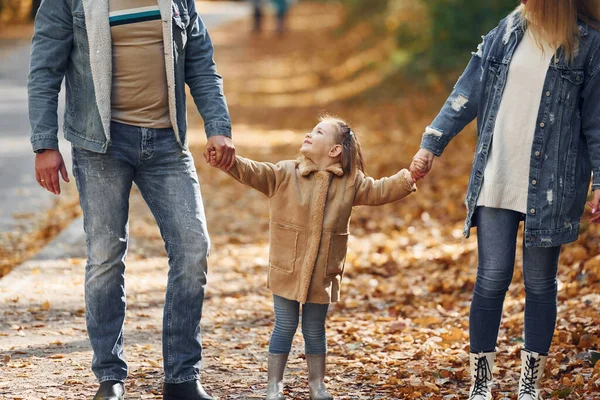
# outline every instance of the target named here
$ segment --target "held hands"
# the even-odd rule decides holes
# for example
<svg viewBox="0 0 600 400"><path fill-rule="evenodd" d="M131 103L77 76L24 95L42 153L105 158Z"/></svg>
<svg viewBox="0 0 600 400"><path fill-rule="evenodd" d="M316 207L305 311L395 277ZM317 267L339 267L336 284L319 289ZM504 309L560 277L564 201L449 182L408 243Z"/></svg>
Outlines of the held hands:
<svg viewBox="0 0 600 400"><path fill-rule="evenodd" d="M431 152L424 149L420 149L413 158L413 160L410 166L410 171L414 182L424 178L430 171L432 167L433 162L435 155Z"/></svg>
<svg viewBox="0 0 600 400"><path fill-rule="evenodd" d="M205 162L212 166L223 170L228 171L235 165L235 148L230 137L222 136L213 136L209 138L205 148L204 154ZM214 158L212 156L214 152Z"/></svg>
<svg viewBox="0 0 600 400"><path fill-rule="evenodd" d="M56 150L51 150L49 149L35 156L35 169L36 179L39 185L56 195L61 193L59 174L59 172L65 182L70 182L65 164L62 156L60 152Z"/></svg>
<svg viewBox="0 0 600 400"><path fill-rule="evenodd" d="M213 148L209 150L209 160L208 162L212 167L216 167L217 166L216 159L216 150Z"/></svg>
<svg viewBox="0 0 600 400"><path fill-rule="evenodd" d="M212 148L208 150L208 162L212 168L213 167L218 168L224 171L229 171L235 164L235 158L234 156L233 164L228 168L223 167L221 168L218 167L217 158L217 154L216 149Z"/></svg>
<svg viewBox="0 0 600 400"><path fill-rule="evenodd" d="M592 207L591 208L592 216L589 221L594 224L599 224L600 222L600 189L598 189L593 191L593 197L592 201L588 202L588 206Z"/></svg>

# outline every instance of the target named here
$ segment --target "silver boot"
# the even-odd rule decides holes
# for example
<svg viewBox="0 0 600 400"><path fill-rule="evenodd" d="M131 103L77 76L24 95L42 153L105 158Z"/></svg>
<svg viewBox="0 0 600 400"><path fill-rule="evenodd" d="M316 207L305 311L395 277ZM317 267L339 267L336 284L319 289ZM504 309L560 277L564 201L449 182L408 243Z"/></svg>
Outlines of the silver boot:
<svg viewBox="0 0 600 400"><path fill-rule="evenodd" d="M536 400L541 399L540 394L540 381L543 375L547 358L547 356L543 356L537 353L531 352L527 350L521 350L521 356L522 364L519 385L518 400Z"/></svg>
<svg viewBox="0 0 600 400"><path fill-rule="evenodd" d="M309 384L310 400L333 400L333 396L328 391L324 383L324 380L326 368L326 354L318 355L311 355L307 354L306 356L309 378Z"/></svg>
<svg viewBox="0 0 600 400"><path fill-rule="evenodd" d="M283 391L283 377L288 357L289 354L276 354L268 353L268 385L265 400L283 400L285 399Z"/></svg>

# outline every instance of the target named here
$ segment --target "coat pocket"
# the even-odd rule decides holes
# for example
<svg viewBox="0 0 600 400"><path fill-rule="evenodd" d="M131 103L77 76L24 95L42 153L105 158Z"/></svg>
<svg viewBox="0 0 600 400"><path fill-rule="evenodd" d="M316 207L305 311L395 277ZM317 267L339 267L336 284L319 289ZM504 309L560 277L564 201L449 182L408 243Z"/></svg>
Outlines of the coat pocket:
<svg viewBox="0 0 600 400"><path fill-rule="evenodd" d="M340 234L331 233L330 236L330 241L328 255L327 259L326 276L333 276L342 274L344 270L344 265L347 253L348 233Z"/></svg>
<svg viewBox="0 0 600 400"><path fill-rule="evenodd" d="M293 273L297 262L298 257L299 233L298 229L286 225L275 223L270 223L270 247L269 266L282 272Z"/></svg>

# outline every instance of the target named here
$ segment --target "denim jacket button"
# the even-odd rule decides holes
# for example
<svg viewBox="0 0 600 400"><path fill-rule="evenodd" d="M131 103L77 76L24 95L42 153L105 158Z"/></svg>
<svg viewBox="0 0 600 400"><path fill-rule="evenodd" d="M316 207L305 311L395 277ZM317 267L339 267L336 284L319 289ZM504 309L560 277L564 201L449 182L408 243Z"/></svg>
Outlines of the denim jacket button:
<svg viewBox="0 0 600 400"><path fill-rule="evenodd" d="M549 91L546 92L546 97L550 97L551 96L551 92Z"/></svg>
<svg viewBox="0 0 600 400"><path fill-rule="evenodd" d="M536 185L537 183L538 182L534 179L533 181L532 179L532 185Z"/></svg>
<svg viewBox="0 0 600 400"><path fill-rule="evenodd" d="M543 122L542 122L538 125L542 128L546 127L545 126L545 123Z"/></svg>
<svg viewBox="0 0 600 400"><path fill-rule="evenodd" d="M536 151L535 154L536 157L539 157L541 153L538 151Z"/></svg>
<svg viewBox="0 0 600 400"><path fill-rule="evenodd" d="M531 210L530 208L530 214L535 214L536 210L532 208Z"/></svg>

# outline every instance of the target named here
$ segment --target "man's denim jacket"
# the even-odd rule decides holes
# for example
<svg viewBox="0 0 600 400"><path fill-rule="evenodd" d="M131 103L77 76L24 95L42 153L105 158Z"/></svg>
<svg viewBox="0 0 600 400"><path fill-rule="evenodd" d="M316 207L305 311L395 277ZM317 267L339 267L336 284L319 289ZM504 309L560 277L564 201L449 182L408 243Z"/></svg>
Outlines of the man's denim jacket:
<svg viewBox="0 0 600 400"><path fill-rule="evenodd" d="M107 151L110 139L112 68L112 45L109 21L109 0L43 0L36 17L28 85L32 149L58 149L57 133L58 129L57 116L58 94L64 77L66 88L66 107L64 125L64 136L74 145L91 151L103 153ZM218 135L231 136L231 125L227 104L223 93L222 78L217 73L213 57L213 46L205 26L197 13L194 0L157 0L160 9L163 31L168 101L171 122L177 139L182 148L187 148L186 132L187 128L186 97L185 84L187 83L198 109L204 120L207 137Z"/></svg>
<svg viewBox="0 0 600 400"><path fill-rule="evenodd" d="M522 172L528 174L529 183L525 229L525 244L529 247L552 247L575 241L578 237L580 222L584 209L592 171L594 176L592 188L600 190L600 33L584 23L579 23L581 38L575 58L568 63L562 50L558 51L549 68L544 84L531 152L530 169ZM420 146L440 156L452 138L477 116L478 141L466 197L467 215L463 232L468 238L471 226L475 225L474 215L491 146L495 123L506 82L511 59L524 34L520 13L516 11L485 36L440 113L426 130Z"/></svg>

